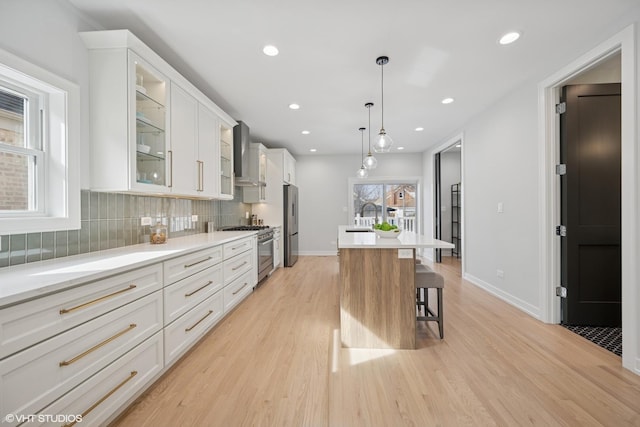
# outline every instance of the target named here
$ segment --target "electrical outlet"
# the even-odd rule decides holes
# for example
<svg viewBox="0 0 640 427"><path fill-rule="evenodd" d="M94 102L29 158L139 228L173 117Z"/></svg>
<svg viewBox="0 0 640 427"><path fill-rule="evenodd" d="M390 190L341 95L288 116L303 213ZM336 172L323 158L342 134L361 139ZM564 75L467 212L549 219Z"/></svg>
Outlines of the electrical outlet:
<svg viewBox="0 0 640 427"><path fill-rule="evenodd" d="M497 277L502 278L504 278L504 271L499 269L496 272Z"/></svg>
<svg viewBox="0 0 640 427"><path fill-rule="evenodd" d="M504 211L504 207L502 202L498 202L497 207L497 212L499 213L503 213Z"/></svg>
<svg viewBox="0 0 640 427"><path fill-rule="evenodd" d="M194 222L198 222L198 215L192 215L191 217L191 221Z"/></svg>
<svg viewBox="0 0 640 427"><path fill-rule="evenodd" d="M147 225L150 226L152 221L152 218L150 217L141 217L141 225L143 226Z"/></svg>
<svg viewBox="0 0 640 427"><path fill-rule="evenodd" d="M398 249L398 258L401 259L409 259L413 258L413 249Z"/></svg>

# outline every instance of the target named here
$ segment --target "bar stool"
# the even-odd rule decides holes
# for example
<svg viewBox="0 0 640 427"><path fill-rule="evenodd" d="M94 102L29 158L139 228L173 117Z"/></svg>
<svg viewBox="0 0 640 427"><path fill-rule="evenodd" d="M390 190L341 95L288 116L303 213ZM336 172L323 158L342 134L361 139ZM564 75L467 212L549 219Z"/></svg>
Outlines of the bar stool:
<svg viewBox="0 0 640 427"><path fill-rule="evenodd" d="M438 324L440 339L443 339L443 296L444 279L442 275L435 272L427 266L423 264L416 264L415 269L416 305L418 314L416 320L419 321L436 321ZM430 288L437 288L437 314L432 311L429 307L429 301L428 294Z"/></svg>

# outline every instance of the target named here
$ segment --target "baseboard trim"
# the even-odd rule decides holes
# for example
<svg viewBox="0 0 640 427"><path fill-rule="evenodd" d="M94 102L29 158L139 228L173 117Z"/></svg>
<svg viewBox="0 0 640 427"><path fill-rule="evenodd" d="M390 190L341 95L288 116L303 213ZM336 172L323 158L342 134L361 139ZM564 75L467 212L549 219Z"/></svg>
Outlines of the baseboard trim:
<svg viewBox="0 0 640 427"><path fill-rule="evenodd" d="M462 277L469 282L488 292L493 295L523 311L536 319L541 320L540 308L532 305L514 296L509 294L498 288L470 274L466 273Z"/></svg>
<svg viewBox="0 0 640 427"><path fill-rule="evenodd" d="M337 256L337 251L299 251L298 254L300 256Z"/></svg>

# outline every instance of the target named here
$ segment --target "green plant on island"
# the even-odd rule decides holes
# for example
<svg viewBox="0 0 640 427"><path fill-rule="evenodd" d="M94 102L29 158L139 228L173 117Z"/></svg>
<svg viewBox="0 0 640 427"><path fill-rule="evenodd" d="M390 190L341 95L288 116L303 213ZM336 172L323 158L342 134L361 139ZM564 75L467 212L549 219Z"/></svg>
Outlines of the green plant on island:
<svg viewBox="0 0 640 427"><path fill-rule="evenodd" d="M383 223L377 224L374 225L374 229L380 230L383 231L389 231L396 230L398 229L397 225L393 225L388 223L389 222L384 221Z"/></svg>

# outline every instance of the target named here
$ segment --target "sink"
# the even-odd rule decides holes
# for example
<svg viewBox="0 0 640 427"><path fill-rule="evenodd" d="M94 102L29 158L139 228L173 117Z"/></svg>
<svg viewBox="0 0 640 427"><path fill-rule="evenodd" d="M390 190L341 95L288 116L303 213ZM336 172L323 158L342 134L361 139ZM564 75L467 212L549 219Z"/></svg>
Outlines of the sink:
<svg viewBox="0 0 640 427"><path fill-rule="evenodd" d="M368 228L351 228L349 229L345 229L345 232L373 232L373 230Z"/></svg>

